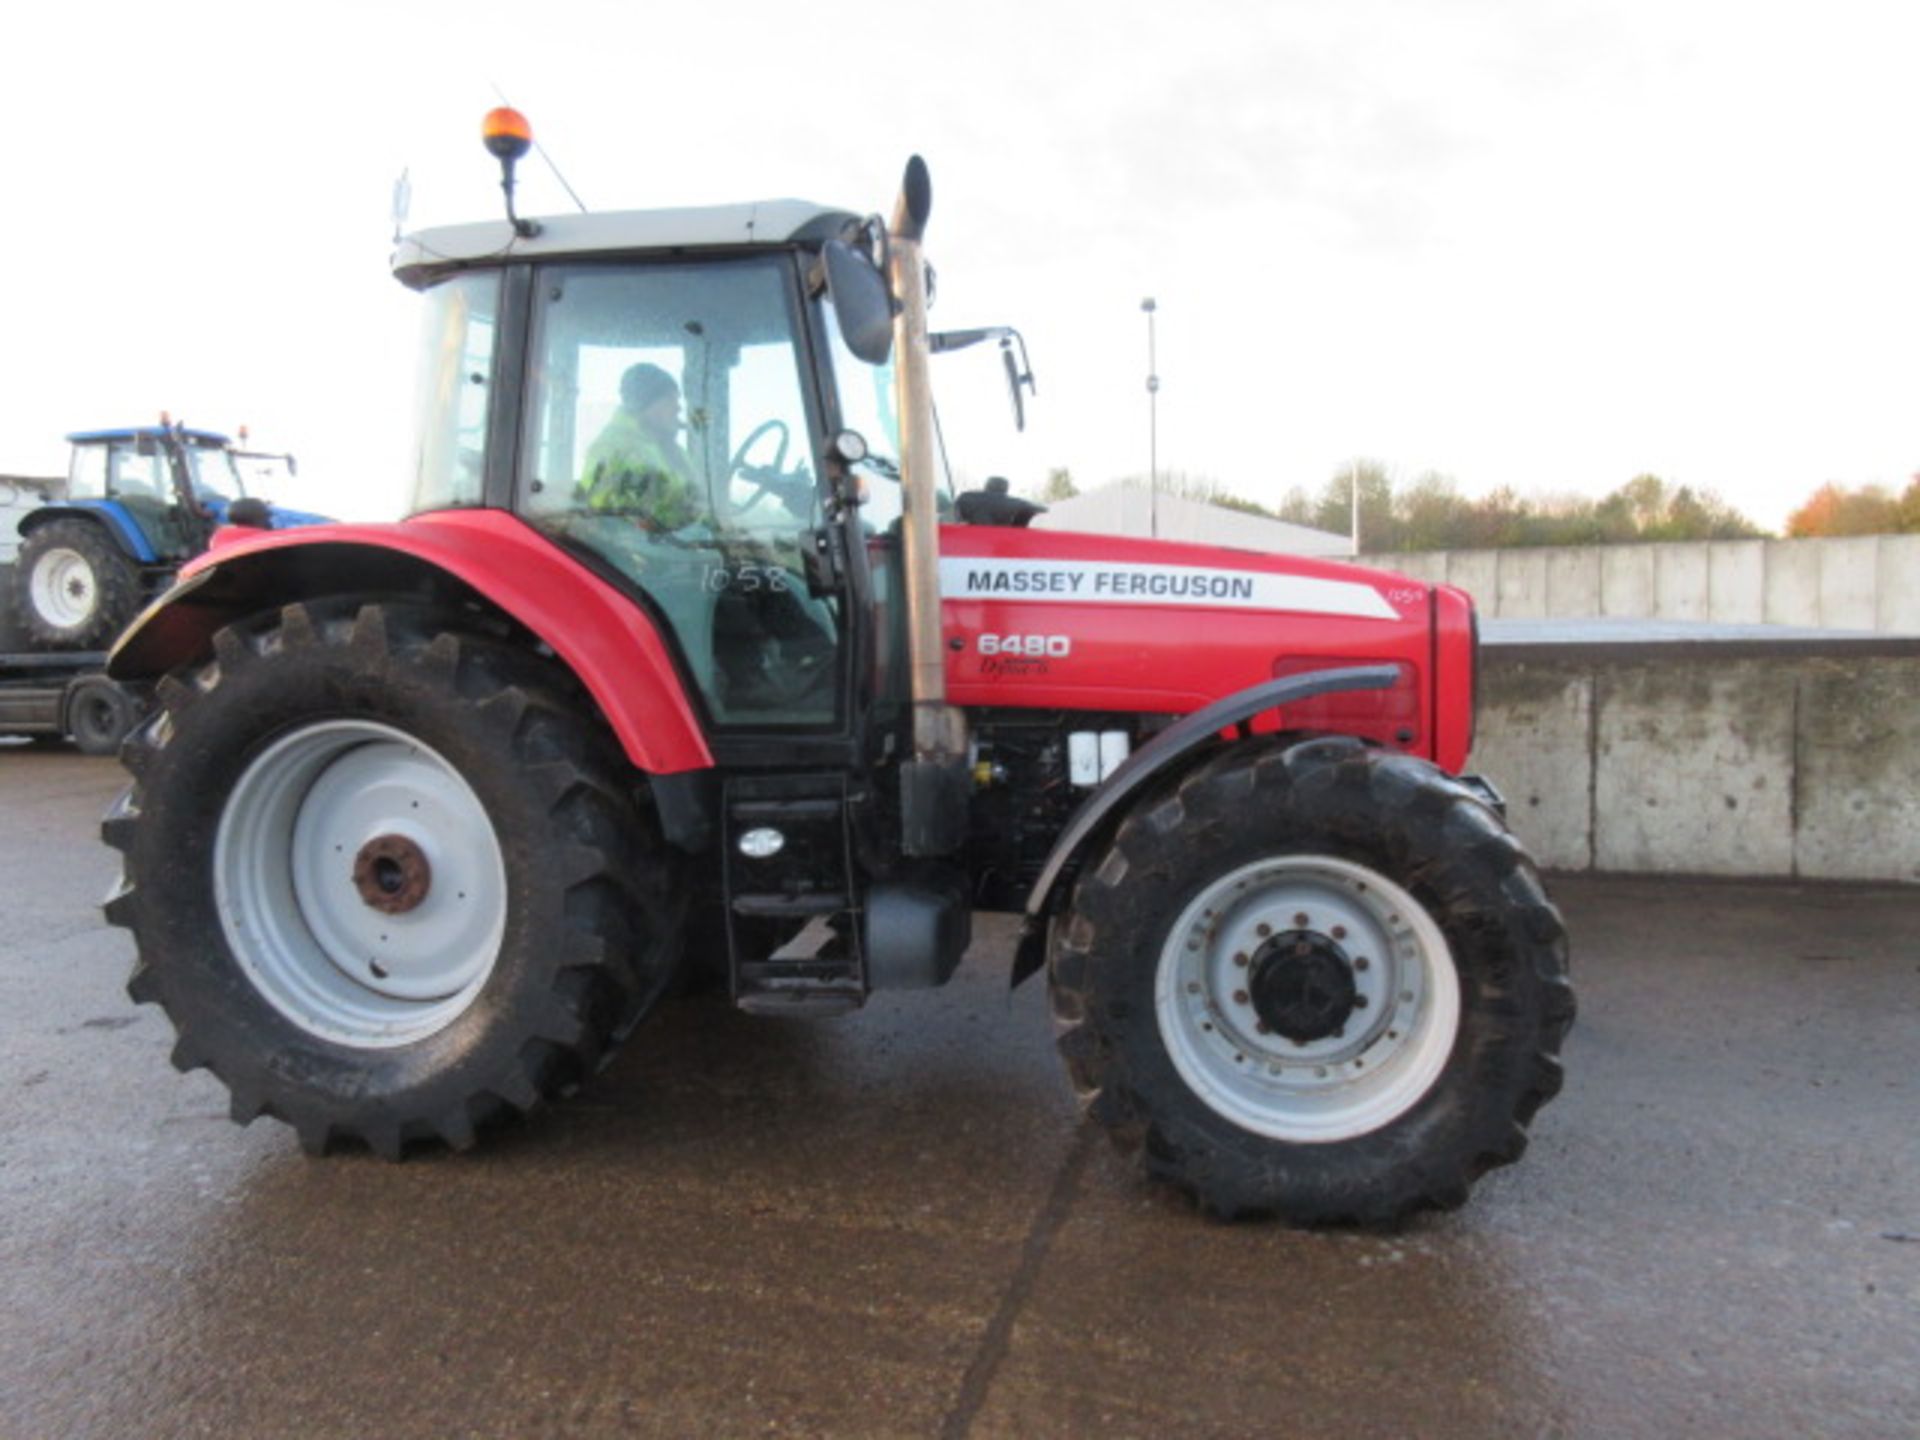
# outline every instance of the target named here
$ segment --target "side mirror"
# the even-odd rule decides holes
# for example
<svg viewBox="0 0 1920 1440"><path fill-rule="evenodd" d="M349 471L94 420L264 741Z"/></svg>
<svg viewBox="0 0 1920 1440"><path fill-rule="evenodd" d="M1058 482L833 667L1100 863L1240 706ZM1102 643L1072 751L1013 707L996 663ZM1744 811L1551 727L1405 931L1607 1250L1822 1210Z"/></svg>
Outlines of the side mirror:
<svg viewBox="0 0 1920 1440"><path fill-rule="evenodd" d="M929 350L935 354L965 348L988 339L998 339L1018 430L1025 430L1024 393L1038 393L1023 335L1011 326L993 326L967 330L936 332L929 336Z"/></svg>
<svg viewBox="0 0 1920 1440"><path fill-rule="evenodd" d="M893 334L893 305L884 274L870 256L842 239L827 240L823 251L829 295L842 337L853 354L864 362L878 366L889 359Z"/></svg>

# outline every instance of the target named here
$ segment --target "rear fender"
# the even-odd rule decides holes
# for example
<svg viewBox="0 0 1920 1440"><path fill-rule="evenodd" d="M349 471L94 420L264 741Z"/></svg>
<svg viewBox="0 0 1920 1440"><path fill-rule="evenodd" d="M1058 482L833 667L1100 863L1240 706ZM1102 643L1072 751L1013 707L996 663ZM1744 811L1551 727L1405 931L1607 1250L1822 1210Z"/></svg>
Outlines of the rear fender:
<svg viewBox="0 0 1920 1440"><path fill-rule="evenodd" d="M121 506L110 501L68 501L38 507L20 521L18 531L22 539L47 524L61 519L82 519L99 525L125 554L144 565L157 564L158 556L140 528Z"/></svg>
<svg viewBox="0 0 1920 1440"><path fill-rule="evenodd" d="M1244 689L1182 718L1141 745L1079 809L1057 839L1028 898L1012 976L1014 986L1038 971L1043 963L1047 920L1064 871L1100 835L1111 831L1130 801L1160 778L1179 769L1217 741L1222 732L1238 729L1266 711L1329 693L1392 688L1400 676L1396 665L1315 670L1291 675Z"/></svg>
<svg viewBox="0 0 1920 1440"><path fill-rule="evenodd" d="M713 763L695 712L660 634L640 606L521 521L498 510L436 514L395 525L338 525L273 532L219 532L214 549L185 567L178 582L137 617L113 649L108 672L117 680L150 679L210 653L217 630L246 615L304 600L355 593L412 594L479 601L519 623L550 647L589 692L633 764L654 777L708 769Z"/></svg>

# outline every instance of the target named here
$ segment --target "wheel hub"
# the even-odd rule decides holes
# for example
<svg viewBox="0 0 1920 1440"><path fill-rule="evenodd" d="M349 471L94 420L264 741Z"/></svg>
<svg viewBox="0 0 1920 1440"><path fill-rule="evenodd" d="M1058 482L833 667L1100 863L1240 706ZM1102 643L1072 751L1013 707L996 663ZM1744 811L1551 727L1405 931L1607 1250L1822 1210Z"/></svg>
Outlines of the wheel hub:
<svg viewBox="0 0 1920 1440"><path fill-rule="evenodd" d="M1447 940L1423 905L1383 873L1337 856L1277 854L1222 875L1196 893L1168 930L1156 976L1155 1003L1160 1036L1181 1078L1209 1108L1244 1129L1291 1143L1331 1142L1371 1132L1415 1105L1446 1065L1458 1029L1459 985Z"/></svg>
<svg viewBox="0 0 1920 1440"><path fill-rule="evenodd" d="M315 722L285 734L250 761L225 800L215 844L215 897L228 946L250 981L281 1014L313 1036L362 1049L406 1045L444 1029L470 1005L487 982L503 945L508 890L503 852L490 815L462 773L418 738L366 718Z"/></svg>
<svg viewBox="0 0 1920 1440"><path fill-rule="evenodd" d="M71 549L63 547L45 552L30 574L30 589L32 606L47 623L69 628L84 622L91 614L96 602L96 589L92 566L84 556Z"/></svg>
<svg viewBox="0 0 1920 1440"><path fill-rule="evenodd" d="M417 843L403 835L388 833L368 841L357 854L353 867L352 878L361 898L369 907L389 915L402 915L415 909L426 899L431 887L431 867L425 853Z"/></svg>
<svg viewBox="0 0 1920 1440"><path fill-rule="evenodd" d="M1299 1045L1341 1034L1357 1007L1358 992L1352 965L1344 950L1328 936L1315 931L1293 930L1274 936L1252 957L1249 990L1256 1015L1273 1031Z"/></svg>

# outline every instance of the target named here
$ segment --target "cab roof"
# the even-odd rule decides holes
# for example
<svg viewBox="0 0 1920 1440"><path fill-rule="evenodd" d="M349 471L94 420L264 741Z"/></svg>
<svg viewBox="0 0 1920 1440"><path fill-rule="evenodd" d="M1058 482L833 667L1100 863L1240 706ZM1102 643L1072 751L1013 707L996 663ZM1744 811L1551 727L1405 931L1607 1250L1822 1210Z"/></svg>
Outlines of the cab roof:
<svg viewBox="0 0 1920 1440"><path fill-rule="evenodd" d="M803 200L781 199L716 206L551 216L539 218L540 233L530 238L516 237L506 219L423 230L402 239L392 259L394 274L404 283L419 289L445 272L480 263L518 259L547 259L631 252L757 247L824 242L858 216Z"/></svg>
<svg viewBox="0 0 1920 1440"><path fill-rule="evenodd" d="M202 446L228 446L231 438L223 434L196 429L159 426L142 426L69 433L66 438L70 444L104 443L116 441L148 439L157 441L176 434L190 444Z"/></svg>

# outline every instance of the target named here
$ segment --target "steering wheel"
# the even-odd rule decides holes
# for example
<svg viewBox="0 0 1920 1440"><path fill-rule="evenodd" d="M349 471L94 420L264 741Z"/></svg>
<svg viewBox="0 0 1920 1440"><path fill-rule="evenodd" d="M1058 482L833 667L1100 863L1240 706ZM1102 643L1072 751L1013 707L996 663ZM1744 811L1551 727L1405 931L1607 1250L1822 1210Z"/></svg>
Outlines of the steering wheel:
<svg viewBox="0 0 1920 1440"><path fill-rule="evenodd" d="M783 466L790 444L790 432L786 422L776 417L761 423L748 434L733 454L728 467L729 480L738 475L754 485L752 491L733 508L742 511L749 509L771 494L791 508L798 499L803 505L811 496L811 481L784 471ZM770 464L749 464L747 458L761 438L770 434L778 434L777 447Z"/></svg>

